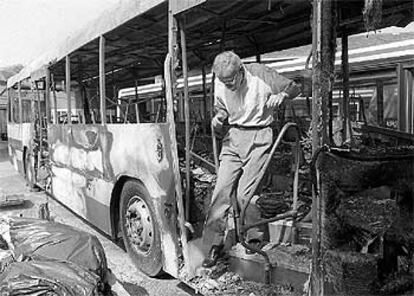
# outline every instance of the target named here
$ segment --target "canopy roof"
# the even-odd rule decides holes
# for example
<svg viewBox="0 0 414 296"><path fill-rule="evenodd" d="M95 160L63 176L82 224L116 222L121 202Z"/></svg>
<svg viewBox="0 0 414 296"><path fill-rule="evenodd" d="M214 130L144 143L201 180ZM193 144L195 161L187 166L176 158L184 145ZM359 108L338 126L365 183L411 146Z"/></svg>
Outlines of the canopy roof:
<svg viewBox="0 0 414 296"><path fill-rule="evenodd" d="M97 83L99 43L97 38L102 34L106 39L106 60L107 82L116 84L120 87L131 86L134 80L140 80L163 73L163 62L167 52L168 40L168 1L154 0L128 0L119 2L118 6L104 13L64 43L53 48L43 56L34 61L17 75L9 80L8 85L12 86L18 81L28 77L36 78L44 76L44 68L51 64L56 79L64 79L64 57L70 53L73 80L84 81L89 80L92 84ZM202 3L177 15L186 25L188 63L190 68L198 68L203 64L209 65L217 53L224 49L231 49L243 57L247 57L311 43L311 26L312 0L228 0L224 1L212 0L187 0L186 2ZM343 33L352 34L365 31L363 18L364 0L338 1L338 36ZM411 0L382 0L382 20L379 27L404 26L413 20L414 8Z"/></svg>
<svg viewBox="0 0 414 296"><path fill-rule="evenodd" d="M12 86L19 81L27 78L31 76L35 79L45 76L45 68L63 62L66 55L71 54L71 58L76 55L81 57L86 77L88 72L97 74L98 64L98 43L97 38L110 32L122 25L122 30L118 30L118 34L125 34L124 38L111 34L116 47L106 49L109 50L123 48L125 53L125 47L131 48L138 45L139 42L144 40L134 40L128 41L129 38L136 39L128 34L137 30L143 31L150 28L157 20L145 20L145 15L150 12L163 18L166 17L167 11L164 12L167 6L166 0L121 0L116 5L105 11L74 34L70 36L61 44L54 45L42 55L31 62L19 73L8 80L8 87ZM167 29L165 26L162 30L167 35ZM109 43L111 43L111 37L107 37Z"/></svg>

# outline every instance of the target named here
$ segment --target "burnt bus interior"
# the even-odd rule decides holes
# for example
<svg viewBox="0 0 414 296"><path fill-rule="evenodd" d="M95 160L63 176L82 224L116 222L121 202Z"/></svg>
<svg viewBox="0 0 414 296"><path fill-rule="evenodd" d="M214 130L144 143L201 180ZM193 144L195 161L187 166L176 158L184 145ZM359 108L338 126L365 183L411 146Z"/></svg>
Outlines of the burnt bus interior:
<svg viewBox="0 0 414 296"><path fill-rule="evenodd" d="M253 265L246 265L249 261L237 247L230 252L231 268L248 278L253 274L246 269L253 268L257 271L251 279L277 283L291 278L289 271L299 280L292 285L299 289L310 273L310 263L321 262L327 267L322 271L314 267L313 271L327 291L349 295L357 293L375 294L395 278L404 279L399 287L410 286L409 276L413 274L413 256L414 244L413 229L405 221L413 221L413 207L414 189L412 185L413 106L413 63L401 62L387 65L384 63L351 69L351 75L344 74L341 66L336 69L334 99L329 99L329 116L326 122L328 138L324 149L314 151L310 128L312 117L312 71L305 69L291 76L303 85L303 96L295 100L296 108L287 107L275 113L275 135L289 122L296 122L300 138L296 136L295 127L289 125L262 180L263 189L260 193L268 203L262 218L271 219L282 214L267 227L268 240L280 247L273 248L265 261L258 253ZM213 88L211 83L210 68L215 55L224 50L233 50L243 58L254 56L259 63L262 54L312 43L312 1L230 1L207 1L186 10L175 1L170 2L175 17L168 23L168 3L164 2L73 51L67 56L49 65L51 86L49 103L52 111L47 115L45 99L40 99L39 110L43 115L39 125L40 140L45 138L41 131L50 122L61 124L112 124L159 123L167 121L166 85L163 75L164 60L169 48L174 50L173 63L175 79L181 79L185 74L182 56L186 56L189 76L202 75L204 82L195 87L190 85L188 100L184 89L174 84L174 106L182 184L186 189L185 218L195 228L187 233L191 241L199 237L214 183L215 171L210 124L213 113ZM391 26L404 26L412 21L413 11L412 1L383 0L381 10L381 23L376 23L368 16L362 18L369 1L338 1L334 10L336 17L334 36L344 39L349 35L370 29ZM371 99L376 96L372 127L367 120L371 102L358 96L352 89L369 88ZM292 207L294 191L297 197L294 219L281 219ZM158 82L159 88L154 92L140 93L137 88ZM30 88L41 94L47 81L43 78ZM137 90L133 95L119 97L119 90L133 87ZM324 44L325 50L335 53L336 44ZM389 113L387 107L395 105L395 99L399 108ZM319 178L315 184L313 170L319 171ZM367 159L357 154L365 151L370 155ZM318 188L317 203L312 187ZM185 162L189 162L190 172L185 170ZM17 110L13 99L10 110ZM362 205L357 210L352 206L356 203ZM191 161L186 155L186 150L191 152ZM324 219L313 213L317 209ZM184 107L187 99L191 110ZM361 271L368 265L370 272ZM286 263L286 253L292 261ZM288 248L298 245L303 248Z"/></svg>

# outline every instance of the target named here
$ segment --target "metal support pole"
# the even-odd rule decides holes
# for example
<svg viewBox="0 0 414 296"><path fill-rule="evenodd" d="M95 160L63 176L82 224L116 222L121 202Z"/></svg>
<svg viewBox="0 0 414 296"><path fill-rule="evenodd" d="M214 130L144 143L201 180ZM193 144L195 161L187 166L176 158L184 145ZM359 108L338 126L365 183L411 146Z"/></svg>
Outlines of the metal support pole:
<svg viewBox="0 0 414 296"><path fill-rule="evenodd" d="M82 102L83 118L81 118L85 121L81 123L91 123L91 116L90 107L89 103L86 89L82 82L83 76L84 78L83 62L82 58L79 54L77 57L78 72L77 79L79 89L81 94Z"/></svg>
<svg viewBox="0 0 414 296"><path fill-rule="evenodd" d="M377 122L379 126L383 126L384 124L384 105L383 86L383 82L382 80L378 80L376 81L377 97Z"/></svg>
<svg viewBox="0 0 414 296"><path fill-rule="evenodd" d="M330 0L313 0L312 34L313 38L312 43L313 72L312 87L312 152L315 157L322 146L329 144L329 140L327 132L328 120L328 103L334 80L334 68L336 41L335 6L335 2ZM312 218L312 256L311 291L311 295L324 295L324 287L323 252L324 243L323 236L324 224L323 226L325 207L325 198L320 191L319 178L318 179L319 172L316 163L316 181L313 189Z"/></svg>
<svg viewBox="0 0 414 296"><path fill-rule="evenodd" d="M172 2L169 0L168 21L168 38L169 42L168 47L169 51L164 64L164 70L166 95L167 109L167 120L171 144L172 165L174 174L175 189L177 213L177 218L180 231L180 238L181 250L178 249L178 243L169 247L169 253L173 256L182 253L184 266L182 270L188 274L190 273L190 259L187 235L187 231L185 218L185 214L182 191L177 144L173 105L175 82L173 67L177 44L176 45L177 34L176 20L172 12ZM178 260L174 260L174 264L167 265L164 267L165 271L174 276L178 276L179 272Z"/></svg>
<svg viewBox="0 0 414 296"><path fill-rule="evenodd" d="M321 145L321 140L323 132L319 127L321 125L323 126L320 115L322 111L321 106L322 101L321 94L319 87L320 79L320 70L316 69L315 66L321 63L321 21L322 4L321 0L313 0L312 37L312 116L312 120L311 124L312 128L312 154L314 155L317 150ZM311 210L312 214L312 237L311 241L312 245L312 272L310 276L310 288L312 296L318 296L323 294L323 281L321 281L322 272L320 259L321 255L320 244L321 235L320 214L320 204L318 196L316 194L318 188L313 188L312 193L312 206ZM311 186L315 187L315 183Z"/></svg>
<svg viewBox="0 0 414 296"><path fill-rule="evenodd" d="M58 123L57 103L56 85L54 80L54 76L55 75L51 74L51 80L53 88L53 110L54 118L53 123L56 124Z"/></svg>
<svg viewBox="0 0 414 296"><path fill-rule="evenodd" d="M405 100L405 88L406 90L405 81L404 77L405 78L403 65L400 62L397 66L396 71L397 75L398 95L399 100L398 101L398 118L399 130L402 131L407 131L407 124L406 108L407 108Z"/></svg>
<svg viewBox="0 0 414 296"><path fill-rule="evenodd" d="M35 81L35 87L37 102L36 106L37 104L38 119L39 143L37 162L37 168L40 168L41 164L41 157L43 153L43 126L42 122L41 105L40 101L41 101L40 91L37 84L37 81Z"/></svg>
<svg viewBox="0 0 414 296"><path fill-rule="evenodd" d="M203 110L204 108L203 117L203 130L204 134L207 134L207 129L208 123L206 119L208 118L207 113L208 108L207 99L207 95L206 76L206 66L204 63L202 66L202 82L203 100Z"/></svg>
<svg viewBox="0 0 414 296"><path fill-rule="evenodd" d="M106 124L106 101L105 70L105 39L103 35L101 35L99 39L99 82L100 100L101 122L102 126Z"/></svg>
<svg viewBox="0 0 414 296"><path fill-rule="evenodd" d="M171 11L169 13L169 20L168 18L169 24L168 47L168 51L170 54L173 61L174 62L177 57L177 47L178 49L177 39L178 31L177 22ZM175 77L170 77L174 79L175 81ZM174 73L174 72L175 71L171 72Z"/></svg>
<svg viewBox="0 0 414 296"><path fill-rule="evenodd" d="M70 57L68 56L66 56L65 63L66 87L67 108L67 124L71 124L72 123L71 118L72 120L71 113L71 81L70 62Z"/></svg>
<svg viewBox="0 0 414 296"><path fill-rule="evenodd" d="M11 101L11 97L10 92L12 88L8 88L6 92L7 98L7 103L6 107L7 115L7 121L10 122L14 122L13 115L13 107L12 109L13 102Z"/></svg>
<svg viewBox="0 0 414 296"><path fill-rule="evenodd" d="M139 98L138 93L138 84L137 80L133 81L135 82L135 100L136 100L135 104L136 118L136 122L139 123L140 123L140 118L138 102Z"/></svg>
<svg viewBox="0 0 414 296"><path fill-rule="evenodd" d="M332 92L330 92L328 98L328 104L327 108L328 112L328 135L329 143L334 143L333 138L333 120L334 116L333 111L333 96Z"/></svg>
<svg viewBox="0 0 414 296"><path fill-rule="evenodd" d="M185 196L186 200L186 220L190 219L189 218L190 210L190 196L191 192L190 188L191 182L190 177L190 162L191 158L190 151L190 118L188 86L188 77L187 54L186 44L185 27L185 21L182 20L179 25L180 31L180 35L182 58L183 77L184 83L184 106L185 128L185 135L186 157L186 192Z"/></svg>
<svg viewBox="0 0 414 296"><path fill-rule="evenodd" d="M22 122L22 118L23 114L22 105L21 88L21 83L19 80L18 85L18 92L19 108L19 123L21 124Z"/></svg>
<svg viewBox="0 0 414 296"><path fill-rule="evenodd" d="M211 102L210 117L210 121L211 121L214 115L214 104L215 98L214 100L215 84L215 74L213 71L212 74L210 88L210 94L209 94Z"/></svg>
<svg viewBox="0 0 414 296"><path fill-rule="evenodd" d="M50 103L50 92L51 88L50 87L51 83L50 70L49 68L46 69L45 86L45 101L46 119L46 128L50 121L50 108L51 104Z"/></svg>
<svg viewBox="0 0 414 296"><path fill-rule="evenodd" d="M347 138L347 134L349 121L349 69L348 46L348 37L346 33L343 33L342 38L342 69L343 91L342 114L342 141L345 142Z"/></svg>

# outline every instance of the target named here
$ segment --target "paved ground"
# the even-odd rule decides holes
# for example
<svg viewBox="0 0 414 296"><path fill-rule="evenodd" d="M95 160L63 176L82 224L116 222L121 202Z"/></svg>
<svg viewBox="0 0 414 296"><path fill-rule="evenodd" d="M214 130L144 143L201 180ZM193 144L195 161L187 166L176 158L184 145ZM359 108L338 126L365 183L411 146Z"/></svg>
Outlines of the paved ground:
<svg viewBox="0 0 414 296"><path fill-rule="evenodd" d="M65 208L42 192L30 192L25 185L24 179L13 169L7 155L7 144L0 141L0 195L5 194L17 194L22 196L26 201L24 206L18 208L0 209L0 216L17 216L21 215L25 217L38 217L38 208L39 204L49 201L49 206L51 211L51 215L55 218L55 221L77 227L83 230L96 235L101 242L106 252L108 264L120 283L117 290L118 294L142 296L150 295L165 296L173 295L176 296L195 295L188 288L177 280L167 276L161 279L153 279L146 276L136 269L126 252L111 241L97 232L78 218Z"/></svg>

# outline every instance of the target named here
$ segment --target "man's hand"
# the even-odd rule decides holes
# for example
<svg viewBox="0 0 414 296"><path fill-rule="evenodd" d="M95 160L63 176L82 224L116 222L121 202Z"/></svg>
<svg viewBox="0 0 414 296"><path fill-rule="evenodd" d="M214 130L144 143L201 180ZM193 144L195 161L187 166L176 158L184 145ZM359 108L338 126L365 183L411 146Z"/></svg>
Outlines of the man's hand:
<svg viewBox="0 0 414 296"><path fill-rule="evenodd" d="M281 92L279 93L270 95L266 103L266 107L271 108L279 107L288 96L289 95L285 92Z"/></svg>
<svg viewBox="0 0 414 296"><path fill-rule="evenodd" d="M223 130L223 125L226 120L227 120L228 116L228 115L226 112L226 111L220 109L216 111L216 115L213 118L211 124L212 127L215 132L220 134Z"/></svg>
<svg viewBox="0 0 414 296"><path fill-rule="evenodd" d="M218 116L214 116L211 123L212 127L214 131L219 133L221 132L223 127L223 123L219 118Z"/></svg>

